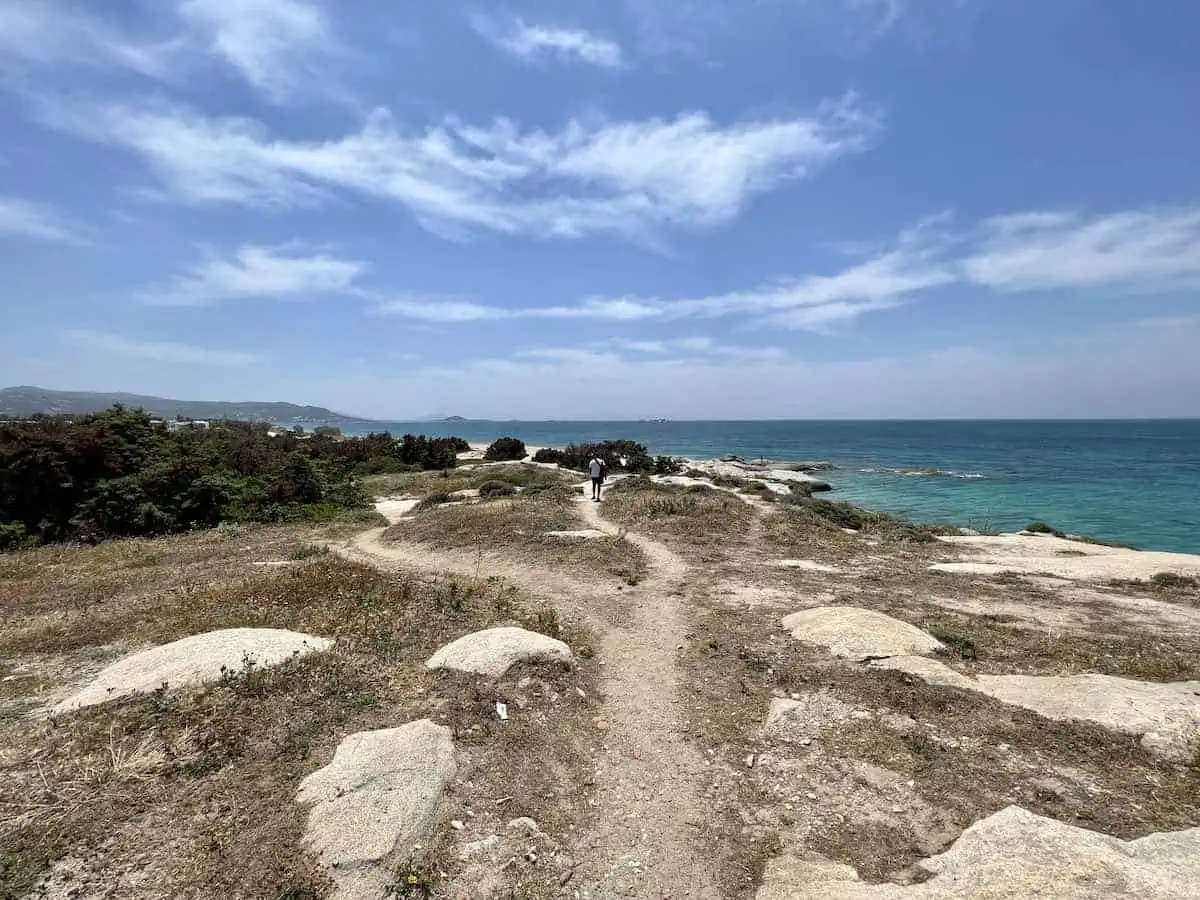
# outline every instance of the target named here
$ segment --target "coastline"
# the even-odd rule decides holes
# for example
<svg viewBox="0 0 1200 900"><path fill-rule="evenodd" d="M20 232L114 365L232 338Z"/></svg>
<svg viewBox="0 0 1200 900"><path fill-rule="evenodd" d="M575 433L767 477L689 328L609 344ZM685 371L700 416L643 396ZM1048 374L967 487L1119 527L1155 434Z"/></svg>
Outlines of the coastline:
<svg viewBox="0 0 1200 900"><path fill-rule="evenodd" d="M517 423L491 424L485 433L470 433L470 422L457 428L470 441L484 442L503 429L537 446L556 446L617 437L640 441L655 453L711 462L732 453L756 462L761 457L792 463L815 459L831 461L837 468L816 474L832 484L834 498L918 521L1013 533L1033 522L1047 522L1061 530L1140 547L1179 552L1200 552L1200 431L1200 421L1142 422L932 423L925 422L677 423L650 425L634 423Z"/></svg>

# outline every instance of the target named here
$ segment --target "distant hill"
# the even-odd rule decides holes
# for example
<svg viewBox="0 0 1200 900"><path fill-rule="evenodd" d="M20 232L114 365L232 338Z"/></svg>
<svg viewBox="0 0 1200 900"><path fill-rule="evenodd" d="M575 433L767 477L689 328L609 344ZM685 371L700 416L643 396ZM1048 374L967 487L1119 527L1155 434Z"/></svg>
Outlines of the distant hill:
<svg viewBox="0 0 1200 900"><path fill-rule="evenodd" d="M181 417L192 419L231 419L255 421L292 422L367 421L356 417L342 414L320 407L277 402L188 401L122 393L58 391L28 386L0 388L0 416L27 416L40 413L77 415L101 411L118 403L128 407L145 409L150 414L165 418Z"/></svg>

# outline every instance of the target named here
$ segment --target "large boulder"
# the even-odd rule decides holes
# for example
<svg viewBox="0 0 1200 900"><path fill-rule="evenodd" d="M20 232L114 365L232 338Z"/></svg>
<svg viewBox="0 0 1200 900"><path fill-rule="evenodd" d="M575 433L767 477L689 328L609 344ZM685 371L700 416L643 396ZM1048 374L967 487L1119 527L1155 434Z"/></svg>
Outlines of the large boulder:
<svg viewBox="0 0 1200 900"><path fill-rule="evenodd" d="M262 628L232 628L195 635L130 655L103 669L90 684L53 707L53 715L127 696L154 691L165 685L173 687L216 680L225 672L237 673L250 664L261 667L276 665L289 659L328 649L333 642L312 635L280 629Z"/></svg>
<svg viewBox="0 0 1200 900"><path fill-rule="evenodd" d="M971 825L947 851L917 864L933 877L911 885L863 883L852 867L827 860L786 855L770 862L755 900L1026 900L1033 897L1060 900L1100 900L1104 898L1155 898L1159 900L1189 900L1196 897L1200 873L1200 828L1154 834L1129 842L1043 817L1013 805Z"/></svg>
<svg viewBox="0 0 1200 900"><path fill-rule="evenodd" d="M914 626L873 610L847 606L822 606L799 611L783 618L782 625L796 639L826 647L833 656L859 661L894 656L924 655L941 649L943 645L929 634Z"/></svg>
<svg viewBox="0 0 1200 900"><path fill-rule="evenodd" d="M350 734L338 745L331 763L302 780L296 801L312 805L305 832L305 844L315 853L335 883L334 900L379 900L396 866L415 853L415 847L428 841L436 824L439 802L456 769L450 730L425 719L394 728Z"/></svg>
<svg viewBox="0 0 1200 900"><path fill-rule="evenodd" d="M554 661L569 665L573 658L568 644L542 634L515 627L497 627L469 634L439 649L425 664L428 669L448 669L461 672L496 677L501 676L514 665L521 662Z"/></svg>

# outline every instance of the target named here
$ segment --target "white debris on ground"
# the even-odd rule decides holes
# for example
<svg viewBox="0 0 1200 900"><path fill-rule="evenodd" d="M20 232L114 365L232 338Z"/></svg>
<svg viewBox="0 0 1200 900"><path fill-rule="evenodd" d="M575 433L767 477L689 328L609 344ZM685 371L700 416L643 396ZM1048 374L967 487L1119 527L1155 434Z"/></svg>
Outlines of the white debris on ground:
<svg viewBox="0 0 1200 900"><path fill-rule="evenodd" d="M332 641L311 635L287 630L266 628L232 628L195 635L130 655L106 667L85 687L55 705L51 712L56 715L138 693L148 693L166 686L173 688L215 680L225 673L237 674L250 665L262 667L276 665L290 659L325 650L332 646Z"/></svg>
<svg viewBox="0 0 1200 900"><path fill-rule="evenodd" d="M1060 900L1096 900L1112 898L1171 900L1194 900L1200 875L1200 828L1151 835L1129 842L1043 817L1016 806L1010 806L971 825L947 851L917 863L933 877L916 884L864 884L852 867L825 859L786 854L768 862L756 900L1000 900L1026 900L1035 896Z"/></svg>
<svg viewBox="0 0 1200 900"><path fill-rule="evenodd" d="M568 666L573 658L570 648L565 643L542 634L515 627L498 627L472 633L440 648L425 664L428 669L447 669L474 674L499 677L517 663L540 661L556 661Z"/></svg>
<svg viewBox="0 0 1200 900"><path fill-rule="evenodd" d="M308 776L301 783L297 797L299 803L312 804L305 832L305 844L314 852L336 885L333 900L375 900L383 894L397 864L430 839L444 789L457 772L450 730L425 719L395 728L351 734L340 743L330 764Z"/></svg>
<svg viewBox="0 0 1200 900"><path fill-rule="evenodd" d="M829 574L842 574L843 570L837 567L806 559L782 559L774 563L775 566L782 568L798 569L815 572Z"/></svg>

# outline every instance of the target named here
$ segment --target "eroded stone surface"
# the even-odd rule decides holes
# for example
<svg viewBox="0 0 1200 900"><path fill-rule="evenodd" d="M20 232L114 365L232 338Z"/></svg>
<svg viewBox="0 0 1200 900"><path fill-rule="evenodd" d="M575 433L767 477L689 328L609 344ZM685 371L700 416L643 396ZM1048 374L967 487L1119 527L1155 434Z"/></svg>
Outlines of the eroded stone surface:
<svg viewBox="0 0 1200 900"><path fill-rule="evenodd" d="M103 669L90 684L53 707L52 712L58 714L134 694L151 692L164 686L176 687L216 680L226 671L239 672L251 661L257 666L271 666L299 656L328 649L332 644L330 640L289 630L262 628L232 628L195 635L130 655Z"/></svg>
<svg viewBox="0 0 1200 900"><path fill-rule="evenodd" d="M499 677L517 663L549 660L569 664L573 658L570 648L563 642L538 633L515 627L497 627L469 634L439 649L426 663L428 669L449 669L462 672Z"/></svg>
<svg viewBox="0 0 1200 900"><path fill-rule="evenodd" d="M940 649L943 645L930 635L914 626L873 610L847 606L823 606L799 611L782 619L782 625L796 639L826 647L835 657L859 660L896 656L923 655Z"/></svg>
<svg viewBox="0 0 1200 900"><path fill-rule="evenodd" d="M1152 835L1128 842L1042 817L1013 805L971 825L947 852L923 860L919 866L934 875L927 881L910 885L863 883L853 868L828 860L783 856L769 862L756 900L1024 900L1038 896L1060 900L1102 900L1106 898L1158 898L1162 900L1188 900L1195 897L1200 873L1200 828Z"/></svg>
<svg viewBox="0 0 1200 900"><path fill-rule="evenodd" d="M395 728L353 733L340 743L330 764L302 780L296 801L312 805L305 832L305 844L315 853L336 884L335 900L378 900L396 864L412 853L415 845L426 843L433 830L442 793L456 772L450 729L426 719Z"/></svg>

